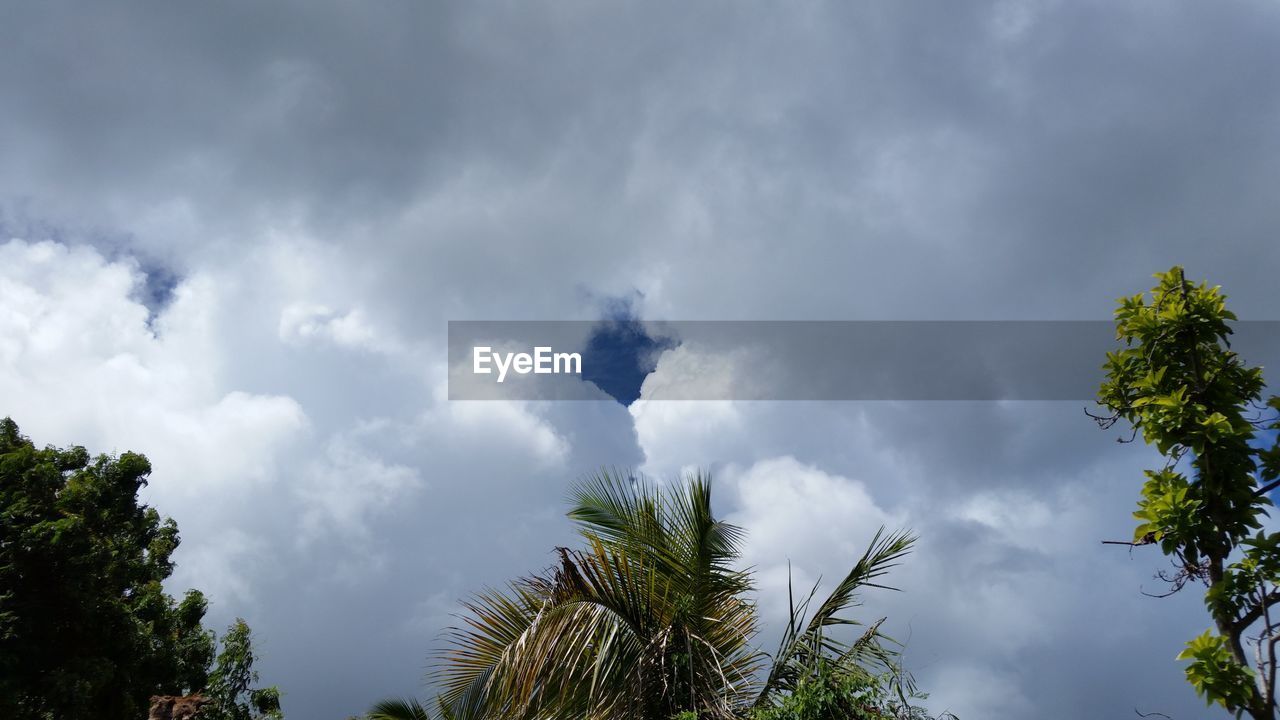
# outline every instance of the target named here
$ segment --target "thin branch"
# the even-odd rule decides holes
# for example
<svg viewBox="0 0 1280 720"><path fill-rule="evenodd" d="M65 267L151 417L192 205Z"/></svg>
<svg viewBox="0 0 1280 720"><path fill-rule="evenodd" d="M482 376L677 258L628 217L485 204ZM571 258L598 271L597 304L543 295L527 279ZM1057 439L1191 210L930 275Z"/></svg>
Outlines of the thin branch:
<svg viewBox="0 0 1280 720"><path fill-rule="evenodd" d="M1101 429L1108 429L1116 423L1120 419L1120 415L1117 411L1109 415L1105 415L1092 412L1086 407L1082 408L1084 413L1099 425Z"/></svg>
<svg viewBox="0 0 1280 720"><path fill-rule="evenodd" d="M1269 664L1267 672L1267 677L1263 691L1268 707L1274 707L1276 703L1275 693L1276 685L1276 642L1280 637L1274 633L1275 628L1266 601L1266 588L1265 581L1259 583L1260 596L1265 624L1264 636L1270 635L1267 650ZM1259 639L1259 661L1261 665L1262 635ZM1260 666L1259 673L1263 672Z"/></svg>
<svg viewBox="0 0 1280 720"><path fill-rule="evenodd" d="M1254 494L1255 497L1260 497L1265 495L1280 486L1280 478L1258 489Z"/></svg>
<svg viewBox="0 0 1280 720"><path fill-rule="evenodd" d="M1241 632L1263 617L1265 612L1272 606L1280 602L1280 589L1273 589L1256 605L1234 622L1233 629L1237 632Z"/></svg>
<svg viewBox="0 0 1280 720"><path fill-rule="evenodd" d="M1131 541L1105 540L1101 541L1102 544L1113 545L1120 545L1134 547L1149 545L1156 543L1155 532L1153 531L1147 533L1137 540Z"/></svg>
<svg viewBox="0 0 1280 720"><path fill-rule="evenodd" d="M1273 423L1280 423L1280 412L1266 418L1267 413L1272 412L1272 408L1267 405L1256 400L1250 400L1248 404L1250 408L1254 413L1253 417L1246 416L1245 420L1259 430L1267 429L1271 429Z"/></svg>

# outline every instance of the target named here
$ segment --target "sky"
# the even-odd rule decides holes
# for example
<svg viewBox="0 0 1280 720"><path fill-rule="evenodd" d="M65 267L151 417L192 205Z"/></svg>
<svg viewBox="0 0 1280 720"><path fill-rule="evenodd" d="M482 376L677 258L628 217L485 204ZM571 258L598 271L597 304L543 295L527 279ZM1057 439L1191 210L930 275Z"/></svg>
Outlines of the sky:
<svg viewBox="0 0 1280 720"><path fill-rule="evenodd" d="M1128 536L1142 469L1158 462L1151 450L1096 429L1077 402L658 402L449 402L445 343L448 320L595 320L625 308L644 320L1106 320L1117 297L1151 287L1151 274L1182 263L1191 277L1222 285L1242 319L1274 320L1280 213L1280 5L1260 0L1219 3L1129 1L682 3L355 2L75 3L0 3L0 407L37 443L146 453L156 468L143 497L182 527L173 591L202 587L217 625L241 615L254 627L264 681L281 685L290 718L344 718L389 695L429 696L423 673L461 597L552 563L552 547L572 541L563 498L572 481L602 466L631 467L671 482L689 467L712 471L721 515L748 530L744 561L758 572L761 611L776 627L785 615L787 563L799 584L842 575L880 525L914 528L920 546L892 578L903 592L868 595L862 613L900 639L932 710L982 720L1204 716L1173 656L1209 623L1195 591L1156 601L1161 556L1098 543Z"/></svg>

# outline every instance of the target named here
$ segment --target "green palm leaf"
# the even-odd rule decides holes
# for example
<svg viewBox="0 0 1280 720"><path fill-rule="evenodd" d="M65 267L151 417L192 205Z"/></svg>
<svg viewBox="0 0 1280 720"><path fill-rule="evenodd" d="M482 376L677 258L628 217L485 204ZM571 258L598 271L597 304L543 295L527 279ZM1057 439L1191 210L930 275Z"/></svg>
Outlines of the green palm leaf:
<svg viewBox="0 0 1280 720"><path fill-rule="evenodd" d="M758 695L757 705L768 704L777 693L794 691L801 680L815 671L819 660L829 659L846 672L861 672L871 675L886 672L896 672L896 654L881 641L892 641L878 631L883 619L875 623L851 643L845 643L831 636L828 629L836 626L859 625L858 621L844 616L845 611L860 604L859 591L866 587L897 590L875 582L898 564L910 551L916 539L910 532L885 533L882 527L875 535L866 551L808 620L803 623L803 616L816 592L817 584L800 605L792 604L790 618L770 672Z"/></svg>
<svg viewBox="0 0 1280 720"><path fill-rule="evenodd" d="M382 701L374 705L366 715L366 720L430 720L428 713L418 701L413 699L392 699Z"/></svg>

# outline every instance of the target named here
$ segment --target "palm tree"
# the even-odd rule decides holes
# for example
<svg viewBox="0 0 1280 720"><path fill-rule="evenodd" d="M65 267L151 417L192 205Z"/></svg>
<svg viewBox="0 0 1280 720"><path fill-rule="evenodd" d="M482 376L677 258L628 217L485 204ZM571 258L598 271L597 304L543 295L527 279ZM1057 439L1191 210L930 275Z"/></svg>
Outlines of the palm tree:
<svg viewBox="0 0 1280 720"><path fill-rule="evenodd" d="M886 587L876 582L908 552L914 540L911 534L878 532L867 551L825 601L805 620L816 586L804 601L792 604L788 626L767 673L763 672L771 658L753 645L758 625L751 573L738 567L742 530L715 518L711 509L711 479L700 473L668 488L632 475L603 471L584 480L572 491L570 514L586 544L580 549L557 548L559 564L549 571L512 582L504 589L487 589L465 603L464 627L452 629L434 678L440 684L439 715L450 720L552 720L558 718L664 720L681 713L704 720L728 720L773 707L811 683L856 680L870 686L898 676L894 654L875 622L851 640L832 630L859 623L844 616L864 587ZM373 720L407 720L420 717L407 704L398 715L385 702ZM905 685L897 686L906 706Z"/></svg>

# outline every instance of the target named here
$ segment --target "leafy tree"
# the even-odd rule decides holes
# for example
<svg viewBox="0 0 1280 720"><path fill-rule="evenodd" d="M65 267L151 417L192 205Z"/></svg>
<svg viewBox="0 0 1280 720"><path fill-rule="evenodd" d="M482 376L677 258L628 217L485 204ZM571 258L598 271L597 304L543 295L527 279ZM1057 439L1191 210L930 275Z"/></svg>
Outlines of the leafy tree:
<svg viewBox="0 0 1280 720"><path fill-rule="evenodd" d="M283 718L280 702L280 693L275 686L256 689L250 687L258 682L258 674L253 668L255 658L252 650L250 629L243 619L237 618L222 639L222 650L218 656L216 664L209 676L207 695L212 701L212 705L201 714L202 720L275 720Z"/></svg>
<svg viewBox="0 0 1280 720"><path fill-rule="evenodd" d="M802 679L791 692L781 696L775 704L755 709L750 716L752 720L912 720L926 718L923 709L911 705L906 697L896 698L886 684L863 674L842 672L838 667L823 660L812 674Z"/></svg>
<svg viewBox="0 0 1280 720"><path fill-rule="evenodd" d="M1189 282L1179 266L1157 275L1158 283L1148 296L1142 293L1121 299L1115 314L1117 337L1125 347L1108 355L1098 400L1111 414L1096 418L1104 428L1124 420L1167 460L1162 467L1147 471L1138 506L1133 545L1155 544L1174 562L1175 572L1161 576L1173 583L1171 593L1194 581L1206 585L1205 602L1214 626L1189 642L1179 659L1190 661L1185 675L1201 696L1238 716L1276 718L1276 646L1280 641L1280 617L1272 609L1280 599L1280 533L1263 532L1261 522L1280 474L1280 445L1263 443L1258 431L1280 429L1278 421L1264 419L1262 370L1247 366L1229 346L1230 322L1236 320L1219 288ZM1267 405L1280 411L1280 399L1272 397Z"/></svg>
<svg viewBox="0 0 1280 720"><path fill-rule="evenodd" d="M179 605L164 592L161 583L173 572L170 556L179 543L177 525L136 500L151 468L145 457L133 453L92 459L82 447L36 449L7 417L0 427L0 715L18 718L135 718L146 714L148 696L162 688L199 688L213 642L200 626L206 603L198 592L189 593Z"/></svg>
<svg viewBox="0 0 1280 720"><path fill-rule="evenodd" d="M136 499L152 468L145 457L136 453L91 458L83 447L37 449L11 419L0 420L0 717L22 720L135 720L146 715L151 694L188 694L206 687L215 650L215 635L201 626L208 604L201 592L191 590L177 602L161 586L174 570L171 556L179 543L178 526Z"/></svg>
<svg viewBox="0 0 1280 720"><path fill-rule="evenodd" d="M906 534L880 535L826 601L806 621L807 601L793 607L787 633L768 674L762 673L770 658L753 646L758 622L751 573L737 568L742 530L712 516L710 478L700 475L664 490L644 480L605 472L584 480L573 492L570 516L578 525L584 548L558 548L559 564L554 570L513 582L504 590L485 590L467 603L466 627L455 629L436 676L443 690L438 699L439 716L452 719L637 718L782 718L788 705L810 696L819 679L861 703L858 718L907 717L885 700L887 687L903 688L893 652L876 623L848 641L836 629L859 624L844 613L857 604L859 589L882 586L875 581L907 553L914 539ZM378 720L408 720L427 716L418 703L380 703L369 716Z"/></svg>

